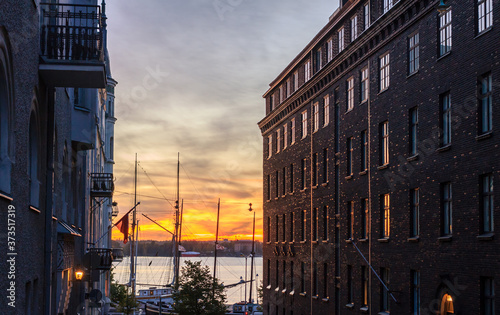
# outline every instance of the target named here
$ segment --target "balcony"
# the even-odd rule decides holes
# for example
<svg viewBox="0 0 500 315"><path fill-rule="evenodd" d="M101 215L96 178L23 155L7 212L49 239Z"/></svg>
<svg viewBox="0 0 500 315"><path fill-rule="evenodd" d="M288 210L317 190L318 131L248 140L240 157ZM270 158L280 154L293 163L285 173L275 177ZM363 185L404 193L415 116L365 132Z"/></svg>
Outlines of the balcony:
<svg viewBox="0 0 500 315"><path fill-rule="evenodd" d="M84 265L87 269L92 270L110 270L112 265L113 257L113 250L105 248L89 248L89 252L85 254L83 259L84 261Z"/></svg>
<svg viewBox="0 0 500 315"><path fill-rule="evenodd" d="M103 37L100 6L88 5L56 4L43 3L39 6L41 10L40 45L40 57L39 73L48 85L56 87L95 88L104 88L106 84L106 75L103 48Z"/></svg>
<svg viewBox="0 0 500 315"><path fill-rule="evenodd" d="M116 262L121 262L123 260L124 254L123 249L121 248L114 248L112 249L113 261Z"/></svg>
<svg viewBox="0 0 500 315"><path fill-rule="evenodd" d="M113 173L91 173L91 184L90 191L91 197L112 197L114 189L113 177Z"/></svg>

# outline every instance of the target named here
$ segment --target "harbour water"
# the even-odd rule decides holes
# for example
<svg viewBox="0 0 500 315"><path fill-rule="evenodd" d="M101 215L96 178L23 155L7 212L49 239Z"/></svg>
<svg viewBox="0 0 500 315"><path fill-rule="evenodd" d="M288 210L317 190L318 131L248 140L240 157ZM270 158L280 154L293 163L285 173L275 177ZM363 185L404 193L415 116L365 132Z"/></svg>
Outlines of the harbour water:
<svg viewBox="0 0 500 315"><path fill-rule="evenodd" d="M139 256L137 259L137 269L136 273L137 281L137 290L150 288L155 286L159 287L163 285L171 283L173 274L172 261L172 257L157 257ZM233 284L245 279L245 257L217 257L217 278L226 285ZM120 284L127 284L130 280L130 268L129 257L124 257L123 262L115 263L113 271L115 280ZM262 257L255 257L254 262L254 273L256 281L253 285L252 300L257 301L257 286L261 283L263 272L263 261ZM245 285L240 285L226 290L227 300L227 304L231 304L245 300ZM201 261L203 265L209 266L213 274L213 269L214 257L181 257L181 266L183 266L185 261ZM251 260L249 257L246 262L247 266L247 279L250 279L250 266ZM249 295L250 285L248 282L247 287L247 295Z"/></svg>

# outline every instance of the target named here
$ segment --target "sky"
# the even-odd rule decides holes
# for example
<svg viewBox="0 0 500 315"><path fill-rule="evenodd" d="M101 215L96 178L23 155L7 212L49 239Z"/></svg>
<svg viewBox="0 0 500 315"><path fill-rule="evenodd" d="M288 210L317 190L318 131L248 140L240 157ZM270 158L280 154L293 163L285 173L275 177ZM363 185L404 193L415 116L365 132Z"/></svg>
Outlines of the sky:
<svg viewBox="0 0 500 315"><path fill-rule="evenodd" d="M118 202L119 214L115 221L134 206L134 153L138 153L138 199L139 239L170 240L170 235L144 217L143 213L170 230L174 229L174 204L176 196L177 157L180 153L180 198L184 200L182 239L215 240L218 197L221 201L219 239L252 239L252 213L248 211L250 202L256 214L256 239L262 240L262 137L257 124L265 115L265 101L262 96L276 77L327 23L330 16L338 6L337 0L141 0L108 0L106 10L108 21L108 47L113 78L117 81L115 108L116 117L114 166L115 186L114 200ZM114 228L113 238L117 239L123 236Z"/></svg>

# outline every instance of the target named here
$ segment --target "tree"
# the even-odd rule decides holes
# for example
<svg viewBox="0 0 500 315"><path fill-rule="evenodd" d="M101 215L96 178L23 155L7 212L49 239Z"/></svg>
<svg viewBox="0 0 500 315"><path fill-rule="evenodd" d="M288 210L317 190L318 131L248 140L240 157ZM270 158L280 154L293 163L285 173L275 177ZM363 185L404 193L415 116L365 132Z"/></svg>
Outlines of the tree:
<svg viewBox="0 0 500 315"><path fill-rule="evenodd" d="M138 303L133 292L129 292L125 287L125 294L119 302L117 309L117 311L127 315L132 314L133 314L135 309L138 307Z"/></svg>
<svg viewBox="0 0 500 315"><path fill-rule="evenodd" d="M201 314L216 315L224 315L228 309L225 307L226 297L224 290L224 286L211 276L210 269L206 266L201 266L201 262L196 262L186 261L186 266L182 267L182 272L179 281L179 289L172 294L175 302L174 307L174 311L180 315L197 315Z"/></svg>

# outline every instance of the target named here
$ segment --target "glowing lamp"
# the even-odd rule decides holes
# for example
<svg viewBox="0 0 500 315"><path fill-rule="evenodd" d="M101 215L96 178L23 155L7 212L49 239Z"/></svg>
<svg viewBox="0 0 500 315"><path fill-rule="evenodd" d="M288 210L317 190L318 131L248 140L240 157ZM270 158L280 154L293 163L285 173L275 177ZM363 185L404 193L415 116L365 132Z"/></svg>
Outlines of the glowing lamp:
<svg viewBox="0 0 500 315"><path fill-rule="evenodd" d="M81 281L83 279L84 273L82 269L79 268L75 270L75 277L76 281Z"/></svg>

